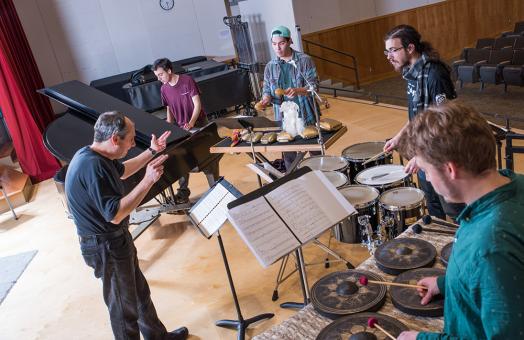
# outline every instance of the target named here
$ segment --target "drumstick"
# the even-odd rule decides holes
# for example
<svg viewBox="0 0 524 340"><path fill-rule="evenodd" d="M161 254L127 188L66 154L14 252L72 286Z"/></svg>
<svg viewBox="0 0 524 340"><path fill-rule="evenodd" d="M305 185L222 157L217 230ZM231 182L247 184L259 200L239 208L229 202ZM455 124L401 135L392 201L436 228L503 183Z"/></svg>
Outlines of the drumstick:
<svg viewBox="0 0 524 340"><path fill-rule="evenodd" d="M381 152L373 156L362 163L362 165L365 165L375 160L383 155L388 154L388 152L384 151Z"/></svg>
<svg viewBox="0 0 524 340"><path fill-rule="evenodd" d="M437 220L433 220L431 216L429 215L425 215L422 219L425 225L433 223L443 226L456 229L460 227L458 224L452 223L445 221Z"/></svg>
<svg viewBox="0 0 524 340"><path fill-rule="evenodd" d="M379 284L393 286L407 287L409 288L428 289L425 286L409 284L392 282L382 281L368 280L366 276L361 276L359 279L359 283L365 286L369 283Z"/></svg>
<svg viewBox="0 0 524 340"><path fill-rule="evenodd" d="M378 324L378 320L375 318L372 317L368 319L368 326L371 328L377 328L381 331L391 339L395 340L396 338L394 337L388 332Z"/></svg>

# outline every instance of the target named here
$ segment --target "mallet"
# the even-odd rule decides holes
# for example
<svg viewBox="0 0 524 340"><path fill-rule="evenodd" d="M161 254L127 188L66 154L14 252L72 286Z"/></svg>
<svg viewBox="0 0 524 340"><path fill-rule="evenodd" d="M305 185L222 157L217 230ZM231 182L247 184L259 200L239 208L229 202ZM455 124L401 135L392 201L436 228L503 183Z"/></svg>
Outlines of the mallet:
<svg viewBox="0 0 524 340"><path fill-rule="evenodd" d="M368 326L371 328L375 328L375 327L381 331L391 339L395 340L396 338L393 336L378 324L378 320L376 318L370 317L368 320Z"/></svg>
<svg viewBox="0 0 524 340"><path fill-rule="evenodd" d="M419 285L415 285L402 283L399 283L384 281L367 280L369 279L364 275L359 278L359 283L364 286L365 286L369 283L379 284L384 285L395 286L412 288L427 289L427 287Z"/></svg>

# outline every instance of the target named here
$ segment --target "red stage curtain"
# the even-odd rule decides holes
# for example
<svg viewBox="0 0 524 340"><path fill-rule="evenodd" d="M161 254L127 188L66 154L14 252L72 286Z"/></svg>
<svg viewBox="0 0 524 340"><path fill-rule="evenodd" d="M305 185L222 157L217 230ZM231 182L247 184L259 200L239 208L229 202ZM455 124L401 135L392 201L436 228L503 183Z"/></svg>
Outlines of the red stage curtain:
<svg viewBox="0 0 524 340"><path fill-rule="evenodd" d="M53 176L60 167L59 163L47 150L43 144L42 134L46 126L55 118L49 100L35 91L44 87L41 77L12 0L0 0L0 106L13 141L13 145L23 172L30 176L34 183L47 179Z"/></svg>

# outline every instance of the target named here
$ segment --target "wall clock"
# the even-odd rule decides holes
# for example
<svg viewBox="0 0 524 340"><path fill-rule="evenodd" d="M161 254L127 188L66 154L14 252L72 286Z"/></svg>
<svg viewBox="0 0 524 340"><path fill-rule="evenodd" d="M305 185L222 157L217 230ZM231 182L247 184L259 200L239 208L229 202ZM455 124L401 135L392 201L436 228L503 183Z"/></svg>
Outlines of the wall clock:
<svg viewBox="0 0 524 340"><path fill-rule="evenodd" d="M174 0L159 0L160 7L163 9L167 11L173 9L174 5Z"/></svg>

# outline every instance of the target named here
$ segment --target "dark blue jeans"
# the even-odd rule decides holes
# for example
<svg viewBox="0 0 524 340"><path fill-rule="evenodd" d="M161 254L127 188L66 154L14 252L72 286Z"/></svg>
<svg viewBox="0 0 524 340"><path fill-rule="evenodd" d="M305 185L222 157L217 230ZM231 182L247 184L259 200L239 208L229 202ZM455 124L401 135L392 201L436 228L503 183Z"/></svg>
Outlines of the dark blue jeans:
<svg viewBox="0 0 524 340"><path fill-rule="evenodd" d="M147 282L139 267L136 250L131 236L128 230L123 230L121 234L114 237L108 237L108 235L90 236L80 237L80 244L83 257L87 265L94 269L94 276L102 279L104 300L109 310L111 325L115 339L133 339L140 340L140 331L144 338L152 340L167 338L167 332L165 327L159 319L150 296L150 290Z"/></svg>
<svg viewBox="0 0 524 340"><path fill-rule="evenodd" d="M426 200L427 207L430 215L443 219L446 219L446 215L455 220L460 213L465 207L465 203L449 203L445 201L443 197L438 194L434 189L430 181L426 181L425 173L419 170L417 174L418 176L418 182L421 190L424 191Z"/></svg>

